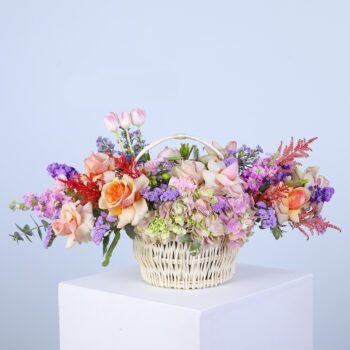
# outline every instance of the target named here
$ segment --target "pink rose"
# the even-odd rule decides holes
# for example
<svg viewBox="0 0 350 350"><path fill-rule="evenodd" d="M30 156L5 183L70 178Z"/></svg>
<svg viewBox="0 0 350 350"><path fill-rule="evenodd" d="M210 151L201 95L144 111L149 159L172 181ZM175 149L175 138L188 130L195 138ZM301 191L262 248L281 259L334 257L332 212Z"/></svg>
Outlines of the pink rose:
<svg viewBox="0 0 350 350"><path fill-rule="evenodd" d="M93 153L88 157L84 160L84 162L85 166L88 173L97 174L101 174L105 172L105 171L114 170L115 166L114 163L114 159L109 157L107 154L101 153Z"/></svg>

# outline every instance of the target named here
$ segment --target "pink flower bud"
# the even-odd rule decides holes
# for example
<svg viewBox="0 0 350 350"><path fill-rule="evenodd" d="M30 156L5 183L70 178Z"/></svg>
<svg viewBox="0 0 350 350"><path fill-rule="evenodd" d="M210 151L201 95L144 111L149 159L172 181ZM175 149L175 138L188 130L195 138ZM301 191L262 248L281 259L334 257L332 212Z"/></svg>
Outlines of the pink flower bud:
<svg viewBox="0 0 350 350"><path fill-rule="evenodd" d="M113 132L117 131L120 125L117 115L113 112L109 112L104 118L104 122L106 127L109 131Z"/></svg>
<svg viewBox="0 0 350 350"><path fill-rule="evenodd" d="M120 126L125 129L128 129L130 127L131 123L131 121L130 114L126 112L122 112L119 116L118 118L120 123Z"/></svg>
<svg viewBox="0 0 350 350"><path fill-rule="evenodd" d="M144 124L145 120L145 112L141 109L135 109L130 112L131 116L132 124L137 127L141 127Z"/></svg>

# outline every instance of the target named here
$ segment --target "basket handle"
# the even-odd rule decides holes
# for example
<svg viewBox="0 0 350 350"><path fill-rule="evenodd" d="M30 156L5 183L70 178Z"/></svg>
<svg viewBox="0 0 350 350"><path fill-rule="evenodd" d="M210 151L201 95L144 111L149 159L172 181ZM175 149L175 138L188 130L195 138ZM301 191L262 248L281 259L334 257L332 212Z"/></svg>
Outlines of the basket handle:
<svg viewBox="0 0 350 350"><path fill-rule="evenodd" d="M188 139L193 140L198 142L207 147L217 154L218 157L223 160L224 158L223 154L211 144L196 137L190 135L182 134L175 134L160 139L151 143L147 146L139 153L135 159L136 162L138 162L142 156L156 146L166 141L174 139L181 139L179 140Z"/></svg>

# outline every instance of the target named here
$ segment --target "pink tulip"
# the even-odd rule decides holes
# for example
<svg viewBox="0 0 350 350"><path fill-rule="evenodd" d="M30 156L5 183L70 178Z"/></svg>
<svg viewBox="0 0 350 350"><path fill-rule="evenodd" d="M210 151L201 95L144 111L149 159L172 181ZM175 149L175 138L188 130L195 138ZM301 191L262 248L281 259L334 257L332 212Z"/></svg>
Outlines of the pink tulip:
<svg viewBox="0 0 350 350"><path fill-rule="evenodd" d="M130 127L131 123L131 121L130 114L126 112L122 112L118 117L120 125L122 128L127 129Z"/></svg>
<svg viewBox="0 0 350 350"><path fill-rule="evenodd" d="M145 112L141 109L135 109L130 112L131 117L131 120L133 125L137 127L140 127L144 124L145 120Z"/></svg>
<svg viewBox="0 0 350 350"><path fill-rule="evenodd" d="M107 129L112 132L116 132L120 126L120 123L117 116L114 112L109 112L104 118L104 122Z"/></svg>

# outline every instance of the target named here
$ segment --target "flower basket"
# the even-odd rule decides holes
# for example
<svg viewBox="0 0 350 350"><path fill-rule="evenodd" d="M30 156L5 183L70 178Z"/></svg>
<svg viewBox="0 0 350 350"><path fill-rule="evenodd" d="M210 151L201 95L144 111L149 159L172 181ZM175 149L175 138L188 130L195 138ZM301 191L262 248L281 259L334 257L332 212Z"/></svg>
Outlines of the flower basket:
<svg viewBox="0 0 350 350"><path fill-rule="evenodd" d="M197 289L217 286L231 279L235 270L234 264L238 249L228 248L226 244L220 243L203 247L198 254L192 255L189 244L176 241L171 241L165 244L155 243L148 243L138 237L134 239L133 246L134 255L139 264L142 278L149 284L155 286L160 287L182 289Z"/></svg>
<svg viewBox="0 0 350 350"><path fill-rule="evenodd" d="M135 237L133 244L133 249L134 255L140 266L141 275L145 282L154 286L160 287L182 289L197 289L210 287L214 287L231 279L234 273L234 262L238 249L230 248L222 241L214 244L201 247L197 254L193 254L189 244L174 240L164 243L156 243L148 242L139 237ZM211 144L194 136L182 134L176 134L158 140L152 143L142 150L136 158L136 163L146 153L163 142L174 139L189 139L202 144L216 154L219 159L224 159L222 153ZM139 227L139 233L143 228Z"/></svg>
<svg viewBox="0 0 350 350"><path fill-rule="evenodd" d="M335 191L327 179L319 174L318 167L309 167L304 172L300 170L300 159L308 157L310 146L316 139L293 141L284 146L280 145L274 153L264 153L261 147L250 148L244 145L238 148L236 141L231 141L224 147L209 143L191 135L179 134L166 137L147 145L140 130L145 120L145 113L139 109L117 115L112 111L104 119L107 129L116 135L118 144L101 137L96 140L97 150L84 160L85 170L79 171L65 164L51 163L46 170L55 181L53 187L41 194L27 193L21 202L13 201L9 207L13 210L30 211L36 213L40 221L33 219L33 225L16 226L15 232L10 235L16 243L26 240L31 241L35 233L43 240L45 249L51 247L58 237L66 237L66 248L90 242L102 247L103 257L102 265L107 266L122 234L127 234L133 241L133 252L139 264L142 278L149 284L159 287L183 289L196 289L216 286L227 281L234 275L236 253L252 236L254 227L270 230L275 239L281 239L287 225L298 230L308 238L314 233L322 234L329 228L341 230L321 216L323 205L331 199ZM179 148L166 148L152 159L150 151L159 144L173 139L190 140L203 145L205 152L201 152L197 145L183 142Z"/></svg>

